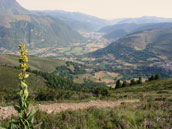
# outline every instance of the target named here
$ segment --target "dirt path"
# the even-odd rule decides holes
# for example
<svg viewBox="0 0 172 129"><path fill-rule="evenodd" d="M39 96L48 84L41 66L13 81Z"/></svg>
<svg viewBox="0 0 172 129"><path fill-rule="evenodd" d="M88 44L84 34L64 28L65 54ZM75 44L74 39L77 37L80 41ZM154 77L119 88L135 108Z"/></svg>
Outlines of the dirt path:
<svg viewBox="0 0 172 129"><path fill-rule="evenodd" d="M38 105L36 106L40 109L38 110L45 112L49 114L51 113L55 113L69 110L74 111L74 110L85 109L92 107L100 108L111 107L119 106L122 103L132 103L139 102L139 100L129 100L113 101L104 101L96 100L98 101L93 101L77 103L57 103L45 105ZM10 117L12 115L16 115L17 113L12 106L7 106L9 107L0 107L0 118L4 119Z"/></svg>

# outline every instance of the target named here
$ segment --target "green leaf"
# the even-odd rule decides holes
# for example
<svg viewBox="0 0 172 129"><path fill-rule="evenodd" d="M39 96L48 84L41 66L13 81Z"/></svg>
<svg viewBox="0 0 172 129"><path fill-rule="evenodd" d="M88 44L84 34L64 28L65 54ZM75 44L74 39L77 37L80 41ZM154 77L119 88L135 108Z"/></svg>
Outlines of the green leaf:
<svg viewBox="0 0 172 129"><path fill-rule="evenodd" d="M28 89L25 89L24 92L25 97L28 98L29 94Z"/></svg>
<svg viewBox="0 0 172 129"><path fill-rule="evenodd" d="M25 82L21 81L21 87L23 88L27 88L28 86Z"/></svg>
<svg viewBox="0 0 172 129"><path fill-rule="evenodd" d="M28 121L32 121L34 114L38 111L34 109L35 110L33 110L28 114L27 119Z"/></svg>
<svg viewBox="0 0 172 129"><path fill-rule="evenodd" d="M35 127L33 128L37 128L37 127L41 126L42 122L33 126Z"/></svg>
<svg viewBox="0 0 172 129"><path fill-rule="evenodd" d="M23 91L21 89L19 93L20 97L23 96Z"/></svg>

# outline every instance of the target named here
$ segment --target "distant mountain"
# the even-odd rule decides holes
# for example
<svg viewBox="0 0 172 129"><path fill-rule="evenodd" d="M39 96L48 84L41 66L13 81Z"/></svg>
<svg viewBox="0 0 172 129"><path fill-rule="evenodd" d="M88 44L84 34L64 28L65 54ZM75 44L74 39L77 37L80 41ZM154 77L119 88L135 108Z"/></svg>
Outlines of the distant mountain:
<svg viewBox="0 0 172 129"><path fill-rule="evenodd" d="M159 29L167 29L172 28L172 23L150 23L142 24L128 23L125 23L121 24L117 24L110 26L103 27L103 28L98 31L101 32L105 33L104 37L108 39L114 39L123 37L129 34L137 32L146 30Z"/></svg>
<svg viewBox="0 0 172 129"><path fill-rule="evenodd" d="M153 23L157 23L168 22L172 22L172 18L166 18L151 16L142 16L144 17L132 18L128 18L121 20L118 22L117 23L117 24L132 23L138 24Z"/></svg>
<svg viewBox="0 0 172 129"><path fill-rule="evenodd" d="M47 16L45 15L51 16L55 18L59 18L60 19L70 26L72 28L79 31L84 31L89 32L89 31L93 32L91 31L96 31L100 29L101 27L111 24L109 21L99 18L85 14L77 12L69 12L57 10L55 11L34 11L38 14L42 16Z"/></svg>
<svg viewBox="0 0 172 129"><path fill-rule="evenodd" d="M172 29L164 29L162 30L155 29L151 30L148 30L131 34L128 35L112 43L108 46L102 49L100 49L92 53L90 53L85 57L95 60L93 61L86 62L94 65L92 66L98 69L95 71L106 71L118 73L123 79L127 79L135 77L143 76L147 77L151 75L151 74L160 73L163 77L167 77L172 76L172 50Z"/></svg>
<svg viewBox="0 0 172 129"><path fill-rule="evenodd" d="M104 27L99 30L99 32L105 33L104 37L108 39L111 39L120 38L134 31L139 25L134 23L128 23L124 24L118 24L107 26Z"/></svg>
<svg viewBox="0 0 172 129"><path fill-rule="evenodd" d="M106 33L110 33L117 30L123 30L127 32L127 33L131 33L132 32L139 27L143 25L148 25L146 24L142 24L128 23L124 23L122 24L117 24L106 26L100 29L99 32Z"/></svg>
<svg viewBox="0 0 172 129"><path fill-rule="evenodd" d="M121 29L117 30L115 30L111 32L104 35L104 38L109 39L116 39L126 36L128 34L125 30Z"/></svg>
<svg viewBox="0 0 172 129"><path fill-rule="evenodd" d="M0 27L0 47L7 48L5 49L13 50L18 49L18 43L23 41L27 43L28 48L40 48L47 47L60 46L60 47L64 46L68 44L72 44L73 42L77 42L77 40L81 39L81 36L76 32L71 29L65 24L59 20L58 19L54 19L50 17L39 17L23 15L0 15L0 22L1 20Z"/></svg>
<svg viewBox="0 0 172 129"><path fill-rule="evenodd" d="M0 11L1 9L0 16L0 46L1 50L6 49L12 51L16 49L18 49L18 46L17 48L19 42L25 42L27 46L31 49L36 48L55 47L60 47L64 46L80 41L82 38L80 34L72 29L62 21L57 18L53 18L49 16L38 16L31 12L21 7L16 1L17 0L0 0Z"/></svg>
<svg viewBox="0 0 172 129"><path fill-rule="evenodd" d="M164 30L159 29L145 30L147 31L138 32L128 35L112 43L108 46L107 47L96 51L90 54L94 57L101 57L111 54L117 59L124 60L131 63L135 62L143 61L147 61L148 58L156 58L157 60L161 60L165 59L171 61L172 61L172 56L171 58L172 52L172 28L170 29L162 29Z"/></svg>
<svg viewBox="0 0 172 129"><path fill-rule="evenodd" d="M16 15L23 14L29 14L30 12L19 5L16 1L17 0L0 0L0 14L12 14Z"/></svg>

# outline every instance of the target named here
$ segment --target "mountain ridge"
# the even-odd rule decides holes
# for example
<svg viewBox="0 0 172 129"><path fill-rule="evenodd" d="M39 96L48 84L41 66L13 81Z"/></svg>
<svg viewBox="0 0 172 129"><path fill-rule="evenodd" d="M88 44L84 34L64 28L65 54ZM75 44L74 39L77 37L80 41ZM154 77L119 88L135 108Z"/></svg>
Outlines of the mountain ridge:
<svg viewBox="0 0 172 129"><path fill-rule="evenodd" d="M93 16L86 14L85 14L78 12L69 12L60 10L56 10L52 11L46 10L48 11L34 11L36 14L44 16L47 15L52 16L52 17L61 19L63 21L67 24L72 28L78 31L90 32L91 31L96 31L102 27L106 25L109 25L110 24L107 20L103 19Z"/></svg>
<svg viewBox="0 0 172 129"><path fill-rule="evenodd" d="M165 22L163 23L152 23L140 24L130 23L116 24L111 26L107 26L100 29L99 32L104 33L105 33L104 37L108 39L122 38L123 37L129 34L140 32L145 30L160 29L167 29L172 28L172 23Z"/></svg>
<svg viewBox="0 0 172 129"><path fill-rule="evenodd" d="M102 55L103 54L107 53L111 53L115 52L117 56L117 54L115 51L116 50L120 51L120 47L126 49L124 48L129 48L133 50L133 51L137 51L137 52L141 51L152 52L153 50L152 51L153 47L155 49L156 47L156 51L163 49L163 46L169 51L165 52L167 57L172 61L170 57L170 52L169 49L171 49L170 44L172 44L172 38L170 38L172 35L172 27L171 29L167 29L161 30L158 29L148 30L143 31L130 34L116 41L111 43L110 45L105 48L95 51L97 52L93 52L93 54L94 56L94 53L98 53ZM166 46L166 43L169 44L167 48ZM127 55L127 53L123 53L125 55ZM101 51L103 53L101 54ZM158 52L155 53L158 54ZM121 53L118 53L120 55ZM156 46L159 45L161 46Z"/></svg>
<svg viewBox="0 0 172 129"><path fill-rule="evenodd" d="M30 12L22 7L16 0L0 0L0 14L11 14L15 15L24 14L30 14Z"/></svg>
<svg viewBox="0 0 172 129"><path fill-rule="evenodd" d="M37 48L52 47L56 47L68 45L76 42L81 40L82 36L77 32L72 29L62 21L57 18L55 18L48 16L37 16L33 13L27 10L20 6L16 0L8 0L10 1L4 0L0 0L0 10L5 10L0 12L0 43L1 51L7 51L5 50L15 51L18 47L18 43L21 42L25 42L28 48L30 49ZM15 12L12 10L17 10L17 13L13 13Z"/></svg>

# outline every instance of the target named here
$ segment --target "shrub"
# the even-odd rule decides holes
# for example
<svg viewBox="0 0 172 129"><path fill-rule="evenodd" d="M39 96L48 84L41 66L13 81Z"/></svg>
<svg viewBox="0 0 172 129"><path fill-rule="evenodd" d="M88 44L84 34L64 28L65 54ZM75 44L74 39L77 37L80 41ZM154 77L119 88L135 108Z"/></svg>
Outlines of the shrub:
<svg viewBox="0 0 172 129"><path fill-rule="evenodd" d="M106 87L101 86L96 88L93 90L93 92L96 96L100 96L101 94L101 96L106 97L110 96L110 92L108 88Z"/></svg>
<svg viewBox="0 0 172 129"><path fill-rule="evenodd" d="M117 88L121 88L122 84L121 85L121 80L119 80L121 79L117 80L115 89L116 88L117 90Z"/></svg>

